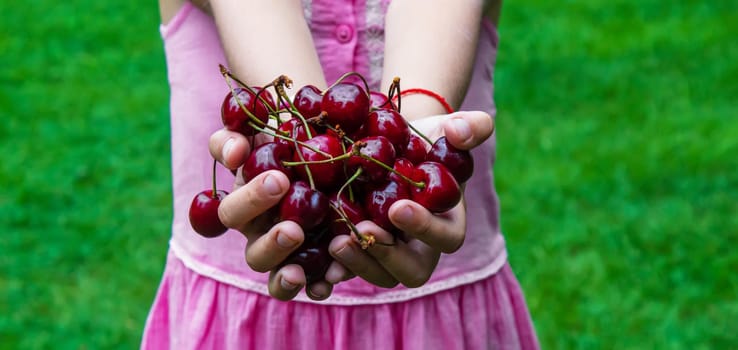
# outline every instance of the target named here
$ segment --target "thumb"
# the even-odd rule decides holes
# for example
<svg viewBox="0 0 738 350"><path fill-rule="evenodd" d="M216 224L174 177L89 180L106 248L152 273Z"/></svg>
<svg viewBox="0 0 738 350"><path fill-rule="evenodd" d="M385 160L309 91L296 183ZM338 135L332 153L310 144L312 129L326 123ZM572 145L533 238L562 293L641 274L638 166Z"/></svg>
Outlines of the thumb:
<svg viewBox="0 0 738 350"><path fill-rule="evenodd" d="M494 119L487 113L479 111L464 111L462 112L456 112L450 115L443 125L445 135L450 144L459 149L469 150L479 145L488 139L494 131Z"/></svg>

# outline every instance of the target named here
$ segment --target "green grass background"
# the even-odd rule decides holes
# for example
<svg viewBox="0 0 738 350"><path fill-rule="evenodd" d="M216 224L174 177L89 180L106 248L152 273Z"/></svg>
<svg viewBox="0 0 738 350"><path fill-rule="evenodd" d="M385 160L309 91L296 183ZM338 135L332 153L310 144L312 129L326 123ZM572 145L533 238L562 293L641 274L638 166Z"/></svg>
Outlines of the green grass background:
<svg viewBox="0 0 738 350"><path fill-rule="evenodd" d="M502 202L502 224L507 238L511 261L523 287L543 346L550 349L737 349L738 343L738 192L738 1L560 1L507 1L503 11L496 81L498 153L496 180ZM71 349L136 348L163 267L171 217L166 73L155 1L56 1L0 2L0 315L0 349Z"/></svg>

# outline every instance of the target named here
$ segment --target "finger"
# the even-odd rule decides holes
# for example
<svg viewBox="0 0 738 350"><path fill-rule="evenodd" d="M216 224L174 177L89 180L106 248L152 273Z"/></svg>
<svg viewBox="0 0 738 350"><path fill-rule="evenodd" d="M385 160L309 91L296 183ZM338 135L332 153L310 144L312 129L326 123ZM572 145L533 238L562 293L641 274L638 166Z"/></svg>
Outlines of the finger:
<svg viewBox="0 0 738 350"><path fill-rule="evenodd" d="M310 299L316 300L318 301L323 300L329 297L333 289L333 285L325 281L318 281L306 287L306 293Z"/></svg>
<svg viewBox="0 0 738 350"><path fill-rule="evenodd" d="M342 235L333 239L329 247L329 251L334 258L354 274L375 285L387 288L391 288L397 285L398 281L390 274L373 258L365 251L348 235Z"/></svg>
<svg viewBox="0 0 738 350"><path fill-rule="evenodd" d="M440 255L439 251L418 240L413 239L406 243L401 240L396 240L394 245L389 245L375 244L368 248L367 252L388 272L400 283L407 287L412 288L421 286L428 281L438 262ZM391 239L391 234L381 228L373 223L369 222L360 226L361 232L374 235L379 243Z"/></svg>
<svg viewBox="0 0 738 350"><path fill-rule="evenodd" d="M463 205L462 201L453 208L445 213L435 214L431 213L420 205L410 200L399 200L390 206L388 215L392 223L399 229L411 236L444 253L453 253L461 247L465 238L466 221L464 215Z"/></svg>
<svg viewBox="0 0 738 350"><path fill-rule="evenodd" d="M270 295L277 299L285 301L293 299L305 284L305 276L302 268L298 265L294 264L290 264L281 268L277 271L271 271L268 286L268 288Z"/></svg>
<svg viewBox="0 0 738 350"><path fill-rule="evenodd" d="M338 283L352 279L355 275L353 273L340 263L336 261L332 261L326 272L324 277L325 281L334 285L338 284Z"/></svg>
<svg viewBox="0 0 738 350"><path fill-rule="evenodd" d="M247 263L254 271L261 272L266 272L271 270L278 266L291 253L304 241L304 235L301 228L294 221L284 221L272 227L266 234L257 237L252 237L252 235L246 235L249 239L246 250L246 259Z"/></svg>
<svg viewBox="0 0 738 350"><path fill-rule="evenodd" d="M237 189L223 199L218 210L219 217L225 226L239 230L243 230L249 222L275 205L276 205L289 188L289 180L284 173L277 171L267 171L259 175L243 186Z"/></svg>
<svg viewBox="0 0 738 350"><path fill-rule="evenodd" d="M488 139L494 131L494 120L489 114L479 111L465 111L451 114L448 119L444 122L444 133L450 144L459 149L469 150L479 145Z"/></svg>
<svg viewBox="0 0 738 350"><path fill-rule="evenodd" d="M234 170L240 167L245 161L250 151L250 144L244 136L236 132L230 131L226 129L221 129L212 134L209 140L209 146L210 154L219 162L229 169Z"/></svg>

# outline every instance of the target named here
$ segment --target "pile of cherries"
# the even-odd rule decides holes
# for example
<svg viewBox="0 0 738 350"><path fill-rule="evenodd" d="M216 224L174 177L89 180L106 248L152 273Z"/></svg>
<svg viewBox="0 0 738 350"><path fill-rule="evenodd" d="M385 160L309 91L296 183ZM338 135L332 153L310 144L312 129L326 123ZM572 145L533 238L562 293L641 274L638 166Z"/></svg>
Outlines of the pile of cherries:
<svg viewBox="0 0 738 350"><path fill-rule="evenodd" d="M457 205L461 198L461 186L473 173L473 159L468 151L456 149L442 136L433 143L409 124L400 113L401 106L399 80L395 79L387 94L371 90L359 73L348 73L324 91L310 85L301 87L291 100L284 89L292 85L288 77L282 75L265 87L251 87L243 83L221 65L221 70L230 89L223 102L221 110L222 122L226 128L252 138L259 132L271 136L271 140L255 147L241 169L245 183L269 169L283 172L292 182L281 202L267 212L276 223L285 220L294 221L304 230L305 241L283 264L297 263L304 269L308 284L321 279L332 259L328 251L329 242L337 235L352 235L364 249L374 244L393 244L376 242L373 236L359 232L354 225L363 220L371 220L398 239L406 239L388 218L388 210L393 203L402 199L411 199L434 213L445 212ZM196 195L190 208L189 217L193 229L205 237L217 237L226 231L217 214L218 204L228 193L216 189L213 178L213 187ZM349 77L359 78L362 83L349 82ZM276 93L276 100L270 90Z"/></svg>

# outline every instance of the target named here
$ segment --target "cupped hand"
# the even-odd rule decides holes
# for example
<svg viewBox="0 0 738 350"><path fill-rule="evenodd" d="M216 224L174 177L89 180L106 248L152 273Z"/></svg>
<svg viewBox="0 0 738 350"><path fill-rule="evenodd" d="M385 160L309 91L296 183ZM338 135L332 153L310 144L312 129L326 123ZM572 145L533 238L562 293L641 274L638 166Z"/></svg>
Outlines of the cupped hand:
<svg viewBox="0 0 738 350"><path fill-rule="evenodd" d="M389 208L389 218L396 227L405 233L407 240L394 240L391 234L370 221L361 222L356 226L360 233L373 235L377 242L395 242L390 245L376 243L364 251L355 240L347 236L339 236L332 241L329 250L336 260L352 273L376 285L384 287L393 287L399 283L407 287L418 287L428 281L438 262L441 253L452 253L459 249L464 241L466 228L466 213L463 199L456 206L447 212L434 214L413 201L400 199ZM482 112L458 112L450 114L425 118L412 124L432 140L445 136L451 145L457 148L469 150L481 144L489 138L494 130L493 120L489 114ZM336 273L325 276L328 283L338 283L343 276Z"/></svg>
<svg viewBox="0 0 738 350"><path fill-rule="evenodd" d="M305 274L299 265L280 266L287 256L298 248L304 239L304 233L298 225L292 221L274 222L276 215L269 210L278 204L289 188L290 181L285 174L279 171L269 171L262 173L245 183L239 170L247 158L250 151L255 145L251 145L248 139L239 133L223 129L212 134L209 143L210 154L225 167L237 172L233 190L219 205L219 217L226 227L240 231L247 239L245 258L248 265L256 272L270 272L269 291L272 296L281 300L292 300L306 284ZM327 298L332 290L332 284L325 281L319 281L307 286L306 293L311 299L320 300ZM329 274L342 276L333 279L334 283L352 277L349 271L338 263L334 261L329 268ZM261 134L254 139L256 144L264 142Z"/></svg>

